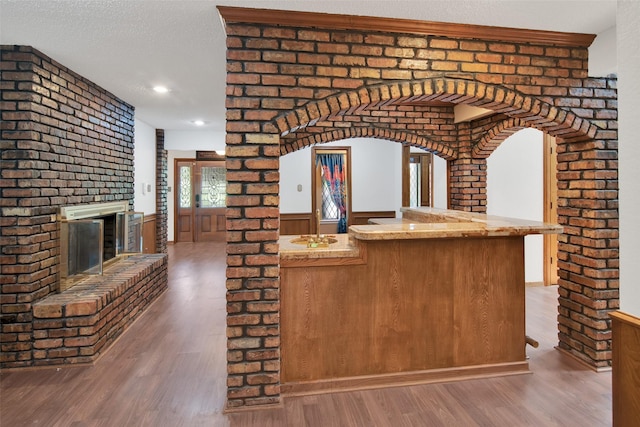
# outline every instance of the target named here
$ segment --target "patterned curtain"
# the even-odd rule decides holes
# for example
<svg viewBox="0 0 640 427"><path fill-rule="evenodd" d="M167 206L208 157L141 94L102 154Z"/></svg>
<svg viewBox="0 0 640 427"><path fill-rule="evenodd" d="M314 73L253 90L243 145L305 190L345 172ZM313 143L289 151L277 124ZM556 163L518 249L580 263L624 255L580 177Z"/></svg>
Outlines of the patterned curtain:
<svg viewBox="0 0 640 427"><path fill-rule="evenodd" d="M347 227L346 209L347 193L345 174L344 155L340 154L318 154L316 157L316 164L320 164L322 169L322 177L323 185L329 185L331 197L338 209L338 233L347 233Z"/></svg>

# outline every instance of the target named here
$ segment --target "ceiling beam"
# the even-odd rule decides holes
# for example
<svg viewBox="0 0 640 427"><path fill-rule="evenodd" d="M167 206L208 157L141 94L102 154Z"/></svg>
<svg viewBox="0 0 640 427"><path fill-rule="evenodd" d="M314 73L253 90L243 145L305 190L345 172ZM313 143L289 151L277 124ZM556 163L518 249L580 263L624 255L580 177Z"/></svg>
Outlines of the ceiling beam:
<svg viewBox="0 0 640 427"><path fill-rule="evenodd" d="M454 106L454 123L466 122L474 120L494 114L496 113L492 110L465 104L458 104Z"/></svg>

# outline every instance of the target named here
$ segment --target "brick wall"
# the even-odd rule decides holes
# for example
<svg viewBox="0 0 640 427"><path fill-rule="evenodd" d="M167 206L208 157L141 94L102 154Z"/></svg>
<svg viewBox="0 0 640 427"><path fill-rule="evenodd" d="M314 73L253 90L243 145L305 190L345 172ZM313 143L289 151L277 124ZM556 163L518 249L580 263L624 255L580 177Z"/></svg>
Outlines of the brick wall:
<svg viewBox="0 0 640 427"><path fill-rule="evenodd" d="M481 212L486 210L486 159L507 135L525 127L535 127L558 138L560 223L569 227L560 244L560 347L596 367L609 363L609 325L605 312L617 306L617 193L615 79L591 79L587 78L588 51L585 45L557 45L540 42L507 42L409 34L382 31L373 18L367 18L372 31L293 27L290 14L284 14L279 26L256 15L247 20L223 13L227 32L227 123L228 211L227 216L228 408L278 402L279 398L278 261L278 156L314 144L355 136L381 137L426 148L448 160L451 208ZM494 110L497 114L488 119L459 124L452 121L452 109L433 102L463 103Z"/></svg>
<svg viewBox="0 0 640 427"><path fill-rule="evenodd" d="M0 272L1 300L0 367L27 366L33 364L33 304L58 290L59 240L56 214L60 206L107 201L124 200L133 201L133 164L134 108L113 95L31 47L19 46L1 46L0 100L2 113L1 138L0 206L2 210L0 234Z"/></svg>
<svg viewBox="0 0 640 427"><path fill-rule="evenodd" d="M167 193L168 189L167 178L168 175L167 152L164 147L164 130L160 129L156 129L156 244L155 253L167 253L168 225L168 214Z"/></svg>

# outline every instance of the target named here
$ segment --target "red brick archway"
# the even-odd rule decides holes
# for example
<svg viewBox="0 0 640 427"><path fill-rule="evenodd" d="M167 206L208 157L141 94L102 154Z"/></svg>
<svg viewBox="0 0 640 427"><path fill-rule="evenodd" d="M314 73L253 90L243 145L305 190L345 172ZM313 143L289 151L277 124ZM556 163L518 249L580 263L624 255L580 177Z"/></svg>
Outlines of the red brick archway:
<svg viewBox="0 0 640 427"><path fill-rule="evenodd" d="M617 140L616 80L587 78L588 44L559 33L549 39L510 35L503 41L488 33L468 40L465 36L430 33L419 26L402 26L404 34L395 27L386 34L372 17L356 26L332 27L339 19L323 25L321 15L308 26L289 22L306 22L306 15L294 20L290 12L275 14L226 8L224 12L227 32L227 158L228 204L227 215L228 407L276 403L279 399L279 194L279 156L313 144L354 136L369 136L418 145L449 159L450 203L456 209L485 212L486 158L512 131L531 126L558 138L558 170L559 222L566 228L559 245L559 348L596 368L610 365L610 328L607 311L618 307ZM455 125L451 105L462 103L487 108L497 113L487 118Z"/></svg>

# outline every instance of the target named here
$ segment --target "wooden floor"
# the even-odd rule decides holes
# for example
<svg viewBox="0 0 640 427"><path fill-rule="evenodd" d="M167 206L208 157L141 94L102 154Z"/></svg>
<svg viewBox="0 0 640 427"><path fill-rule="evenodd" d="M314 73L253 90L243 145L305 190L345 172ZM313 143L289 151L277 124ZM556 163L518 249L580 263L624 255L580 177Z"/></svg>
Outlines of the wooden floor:
<svg viewBox="0 0 640 427"><path fill-rule="evenodd" d="M5 371L0 373L0 427L36 425L45 426L293 426L395 426L611 426L611 373L594 373L553 349L556 342L556 288L527 287L527 333L541 343L538 349L527 348L532 374L489 379L312 396L286 398L282 408L252 411L227 415L222 414L225 397L226 366L225 319L225 251L222 243L180 244L170 245L169 290L138 319L94 366Z"/></svg>

